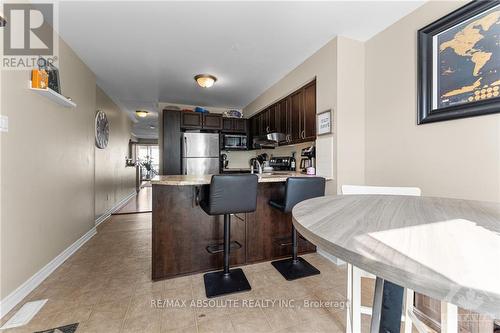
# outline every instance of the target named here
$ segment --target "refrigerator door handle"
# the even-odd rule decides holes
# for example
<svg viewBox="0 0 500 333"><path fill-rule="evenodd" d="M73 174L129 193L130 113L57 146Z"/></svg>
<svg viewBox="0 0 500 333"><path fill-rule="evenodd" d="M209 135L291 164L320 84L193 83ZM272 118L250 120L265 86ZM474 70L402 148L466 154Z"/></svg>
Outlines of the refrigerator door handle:
<svg viewBox="0 0 500 333"><path fill-rule="evenodd" d="M184 136L184 157L187 157L188 146L187 148L188 143L187 143L188 141L186 136Z"/></svg>

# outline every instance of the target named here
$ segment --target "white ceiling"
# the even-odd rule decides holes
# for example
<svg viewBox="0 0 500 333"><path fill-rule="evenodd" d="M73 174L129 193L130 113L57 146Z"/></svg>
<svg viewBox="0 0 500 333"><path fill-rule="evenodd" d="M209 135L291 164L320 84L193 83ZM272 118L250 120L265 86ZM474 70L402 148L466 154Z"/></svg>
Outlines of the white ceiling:
<svg viewBox="0 0 500 333"><path fill-rule="evenodd" d="M322 2L161 2L120 1L81 2L60 2L59 11L59 28L61 36L96 74L99 86L123 109L132 115L135 109L146 109L156 113L158 102L166 102L241 109L334 37L340 35L364 41L418 7L424 1L362 1ZM219 77L216 85L209 89L202 89L195 84L193 76L200 73L209 73ZM155 121L146 119L135 125L134 132L141 137L153 137L155 130L150 130L148 122Z"/></svg>

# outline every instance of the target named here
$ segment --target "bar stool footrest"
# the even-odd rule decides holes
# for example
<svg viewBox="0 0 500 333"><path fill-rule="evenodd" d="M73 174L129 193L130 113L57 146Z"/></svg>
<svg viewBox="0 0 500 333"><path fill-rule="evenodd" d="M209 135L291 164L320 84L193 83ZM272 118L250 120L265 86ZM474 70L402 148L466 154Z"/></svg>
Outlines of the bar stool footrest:
<svg viewBox="0 0 500 333"><path fill-rule="evenodd" d="M313 266L304 259L300 257L298 257L296 262L291 258L270 262L282 275L286 280L293 280L306 277L315 275L320 274L320 271Z"/></svg>
<svg viewBox="0 0 500 333"><path fill-rule="evenodd" d="M206 251L211 254L215 254L219 253L224 252L224 244L222 243L218 244L209 245L206 247ZM241 248L243 246L237 241L231 241L230 244L230 250L236 250Z"/></svg>
<svg viewBox="0 0 500 333"><path fill-rule="evenodd" d="M233 269L229 271L229 274L225 274L223 271L212 272L204 274L204 281L206 294L207 298L215 297L229 294L247 291L251 290L251 287L242 269Z"/></svg>

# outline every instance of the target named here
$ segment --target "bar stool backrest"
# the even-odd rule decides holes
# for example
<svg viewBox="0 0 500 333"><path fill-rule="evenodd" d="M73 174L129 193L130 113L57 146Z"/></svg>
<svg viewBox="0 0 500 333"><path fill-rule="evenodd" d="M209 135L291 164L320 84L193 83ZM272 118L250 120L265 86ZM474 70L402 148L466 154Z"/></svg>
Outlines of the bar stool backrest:
<svg viewBox="0 0 500 333"><path fill-rule="evenodd" d="M289 177L286 182L284 209L283 211L287 213L291 212L294 206L298 203L311 198L320 197L325 195L325 178L321 177Z"/></svg>
<svg viewBox="0 0 500 333"><path fill-rule="evenodd" d="M257 200L257 196L258 176L251 174L238 174L234 175L216 175L212 176L209 191L206 195L205 201L200 203L205 212L210 215L219 215L252 212L256 210Z"/></svg>

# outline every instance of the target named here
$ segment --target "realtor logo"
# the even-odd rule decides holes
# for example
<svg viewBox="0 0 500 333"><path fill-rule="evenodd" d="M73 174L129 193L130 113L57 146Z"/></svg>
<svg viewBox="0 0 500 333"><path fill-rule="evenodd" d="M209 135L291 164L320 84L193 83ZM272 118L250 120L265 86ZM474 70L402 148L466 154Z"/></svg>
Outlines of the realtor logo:
<svg viewBox="0 0 500 333"><path fill-rule="evenodd" d="M37 3L29 4L12 4L3 4L5 18L4 37L4 56L28 56L53 55L54 51L54 33L53 29L54 19L53 4L46 3L42 4Z"/></svg>

